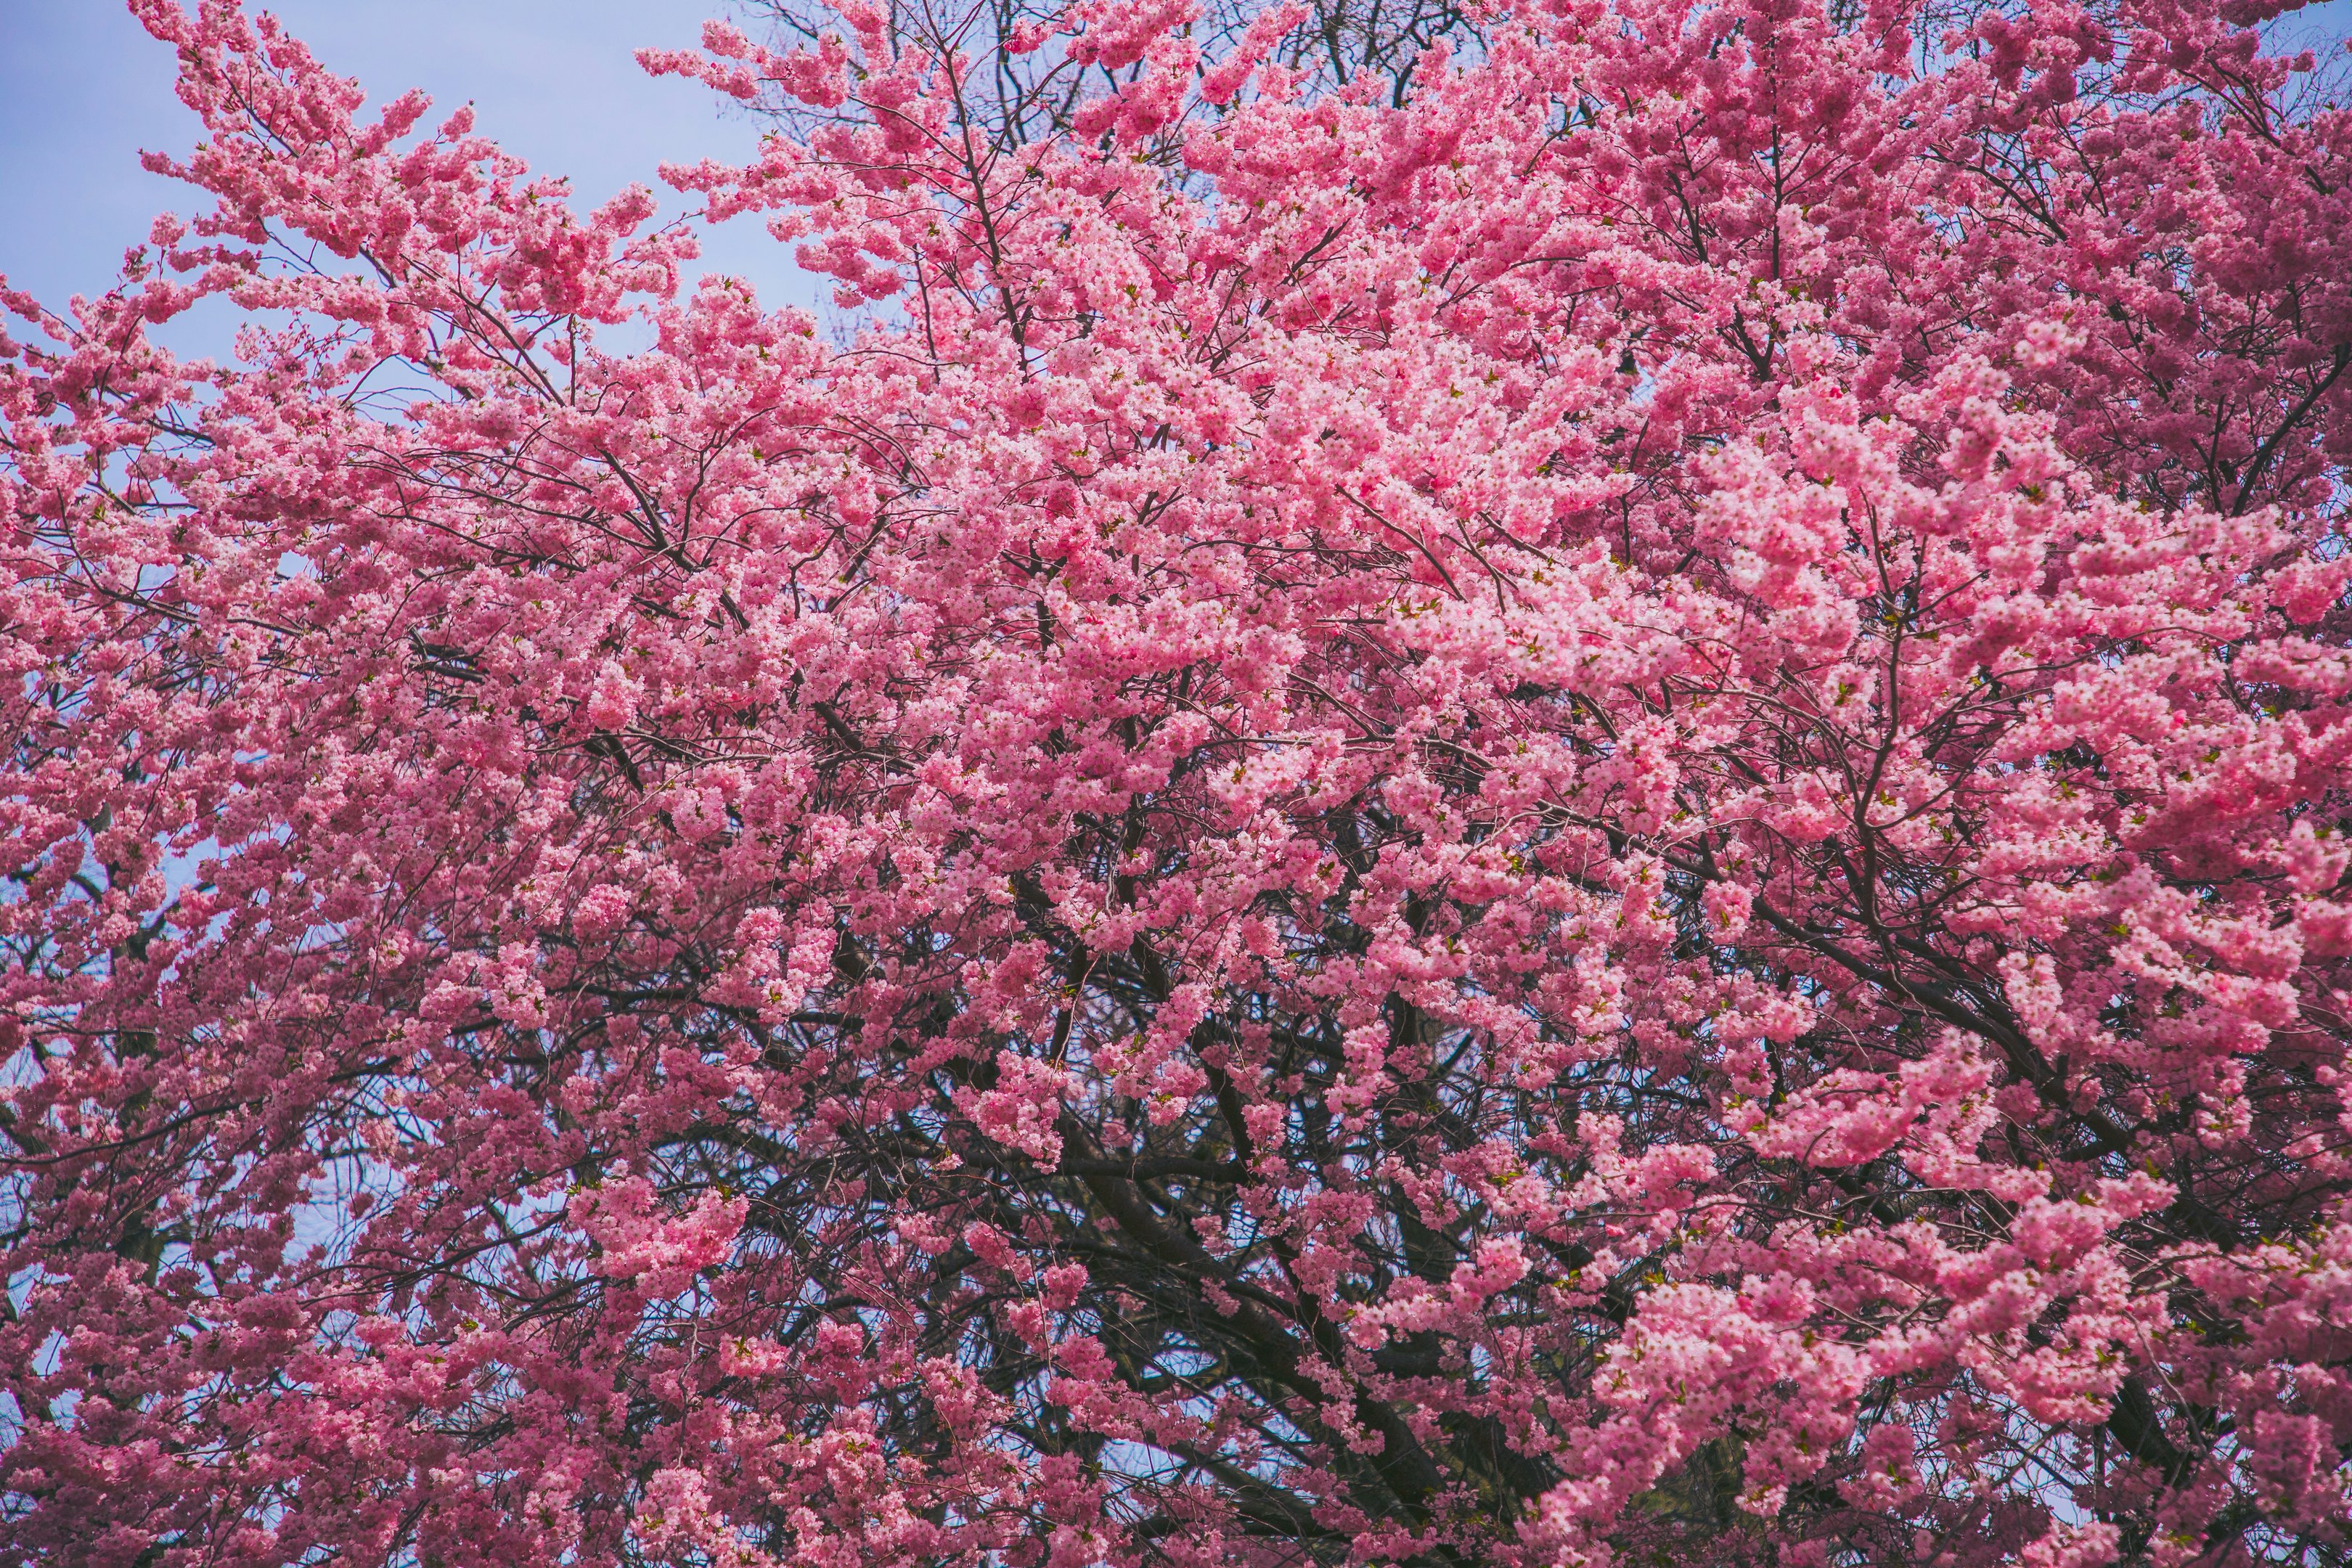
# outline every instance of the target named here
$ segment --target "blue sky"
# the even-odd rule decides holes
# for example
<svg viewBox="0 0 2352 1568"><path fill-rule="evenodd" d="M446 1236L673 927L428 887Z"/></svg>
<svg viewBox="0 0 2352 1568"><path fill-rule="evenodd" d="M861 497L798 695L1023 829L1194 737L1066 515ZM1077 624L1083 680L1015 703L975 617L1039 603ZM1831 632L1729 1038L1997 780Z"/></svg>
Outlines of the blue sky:
<svg viewBox="0 0 2352 1568"><path fill-rule="evenodd" d="M709 156L744 162L757 139L754 122L722 111L707 88L674 78L652 79L631 58L635 47L693 45L704 17L726 14L728 0L275 0L248 5L275 12L331 69L359 78L374 103L422 86L444 110L472 100L483 131L545 173L566 174L589 205L635 179L656 188L673 212L683 204L657 181L658 163ZM196 139L197 122L173 95L173 58L133 22L119 0L0 0L0 273L52 305L109 285L125 247L141 242L155 212L197 210L202 196L139 168L142 149L183 152ZM705 268L748 277L769 302L814 304L820 290L753 221L737 221L706 247Z"/></svg>

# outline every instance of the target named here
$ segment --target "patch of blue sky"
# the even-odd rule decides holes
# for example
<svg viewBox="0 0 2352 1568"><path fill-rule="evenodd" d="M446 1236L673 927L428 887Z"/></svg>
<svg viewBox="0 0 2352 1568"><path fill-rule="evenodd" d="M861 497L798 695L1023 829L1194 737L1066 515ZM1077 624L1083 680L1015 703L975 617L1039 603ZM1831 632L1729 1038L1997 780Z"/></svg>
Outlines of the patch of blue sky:
<svg viewBox="0 0 2352 1568"><path fill-rule="evenodd" d="M542 174L568 177L579 205L590 208L635 182L654 188L669 217L693 205L659 181L662 163L749 162L763 127L693 81L650 77L633 58L635 48L691 47L705 18L726 15L730 0L275 0L267 6L331 68L358 78L376 106L415 86L433 95L437 117L472 101L482 131ZM118 0L0 0L0 274L55 309L78 293L95 297L112 284L125 251L142 244L156 213L202 211L202 194L142 168L142 150L184 155L202 135L199 122L175 98L173 53L147 36ZM768 305L817 305L823 292L752 216L706 231L697 274L742 277ZM165 339L182 353L230 357L237 321L232 306L217 301L171 325Z"/></svg>

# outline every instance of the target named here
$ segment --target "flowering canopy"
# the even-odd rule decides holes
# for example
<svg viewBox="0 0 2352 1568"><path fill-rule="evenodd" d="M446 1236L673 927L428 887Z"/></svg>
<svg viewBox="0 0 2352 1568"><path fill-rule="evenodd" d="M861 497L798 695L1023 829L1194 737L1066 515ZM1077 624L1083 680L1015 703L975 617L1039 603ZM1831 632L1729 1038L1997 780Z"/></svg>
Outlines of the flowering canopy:
<svg viewBox="0 0 2352 1568"><path fill-rule="evenodd" d="M0 1563L1059 1567L2343 1562L2352 1407L2351 628L2342 523L2352 410L2352 128L2314 60L2273 58L2262 0L1505 0L1425 14L1117 0L951 14L860 1L646 61L746 100L775 124L748 165L668 171L717 216L754 210L856 310L837 342L727 279L679 290L693 238L636 189L589 214L415 93L381 110L235 0L137 0L206 137L173 172L216 199L132 254L119 287L0 338L0 647L6 660L0 1346ZM245 322L235 365L177 359L148 331L200 304Z"/></svg>

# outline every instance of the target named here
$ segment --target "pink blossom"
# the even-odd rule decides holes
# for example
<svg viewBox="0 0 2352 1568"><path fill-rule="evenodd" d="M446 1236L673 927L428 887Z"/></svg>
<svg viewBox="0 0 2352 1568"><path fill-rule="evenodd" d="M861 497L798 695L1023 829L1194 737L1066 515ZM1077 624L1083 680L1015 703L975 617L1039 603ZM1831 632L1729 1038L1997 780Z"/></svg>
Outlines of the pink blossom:
<svg viewBox="0 0 2352 1568"><path fill-rule="evenodd" d="M203 126L152 165L194 192L104 289L58 306L0 287L0 643L13 753L0 808L0 1241L10 1289L0 1319L0 1564L1129 1568L2342 1563L2352 1433L2352 622L2344 525L2352 426L2352 118L2239 0L1951 6L1546 0L1434 11L1120 0L976 9L764 5L645 65L698 79L758 121L741 163L664 172L701 210L666 226L642 187L592 211L415 93L377 100L234 0L134 0ZM835 289L838 321L772 306L738 279L680 286L702 224L750 213ZM180 360L153 330L200 310L245 327L230 363Z"/></svg>

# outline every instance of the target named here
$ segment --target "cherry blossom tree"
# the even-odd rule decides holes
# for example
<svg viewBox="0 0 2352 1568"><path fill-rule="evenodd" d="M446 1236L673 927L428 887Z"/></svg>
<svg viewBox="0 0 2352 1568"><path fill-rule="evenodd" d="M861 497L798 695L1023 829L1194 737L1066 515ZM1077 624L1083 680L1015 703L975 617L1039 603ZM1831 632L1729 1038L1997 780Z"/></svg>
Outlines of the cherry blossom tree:
<svg viewBox="0 0 2352 1568"><path fill-rule="evenodd" d="M750 162L665 172L711 219L758 212L842 308L834 328L723 279L680 287L696 233L635 189L590 213L415 93L380 108L236 0L135 0L205 137L167 170L210 201L157 226L110 291L53 308L0 292L0 647L6 660L0 969L0 1563L126 1568L802 1563L840 1568L2345 1563L2352 1437L2352 121L2263 0L1480 0L1441 10L1121 0L762 11L647 66L698 78L769 118ZM198 308L243 323L232 363L175 356L153 331Z"/></svg>

